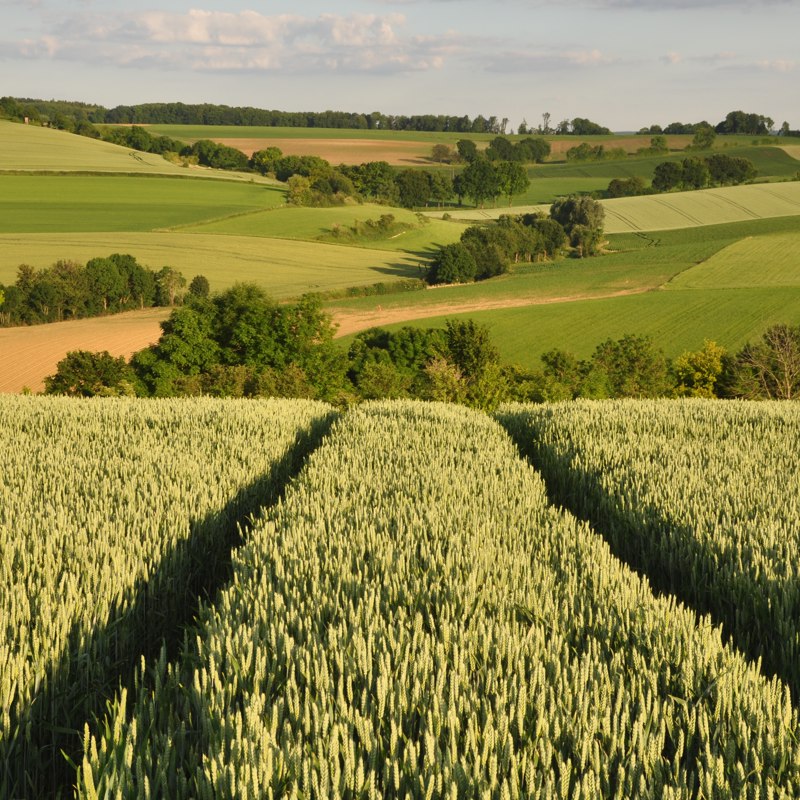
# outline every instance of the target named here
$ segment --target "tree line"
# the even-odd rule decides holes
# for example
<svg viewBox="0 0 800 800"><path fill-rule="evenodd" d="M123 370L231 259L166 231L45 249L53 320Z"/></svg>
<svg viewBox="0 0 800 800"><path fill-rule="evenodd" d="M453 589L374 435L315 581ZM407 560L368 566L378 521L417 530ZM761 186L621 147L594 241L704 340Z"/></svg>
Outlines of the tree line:
<svg viewBox="0 0 800 800"><path fill-rule="evenodd" d="M714 126L705 120L695 123L689 123L673 122L663 127L657 124L644 127L639 130L639 134L694 134L703 129L710 129L719 134L725 135L738 134L759 136L772 134L775 127L775 122L770 116L737 110L728 113L725 118ZM791 130L788 122L784 122L777 132L780 135L798 135L800 132Z"/></svg>
<svg viewBox="0 0 800 800"><path fill-rule="evenodd" d="M128 310L157 306L172 306L181 301L187 279L177 270L167 265L156 271L140 265L134 256L116 253L106 257L91 258L85 265L69 260L60 260L47 268L38 269L26 264L19 265L16 281L8 286L0 285L0 325L8 326L45 323L96 316ZM202 276L196 276L188 287L191 294L207 294L209 290L208 280Z"/></svg>
<svg viewBox="0 0 800 800"><path fill-rule="evenodd" d="M480 114L473 118L466 115L423 114L417 115L393 115L375 111L367 113L326 110L319 112L296 112L262 109L248 106L236 107L216 104L148 103L133 105L119 105L109 109L97 104L24 98L2 97L0 101L0 114L13 119L28 118L32 121L55 125L77 125L81 123L138 125L145 124L216 125L274 127L329 128L363 130L400 130L434 132L479 133L504 133L509 120Z"/></svg>
<svg viewBox="0 0 800 800"><path fill-rule="evenodd" d="M204 395L246 397L275 396L323 399L341 405L376 398L416 398L463 403L487 409L509 400L545 402L575 398L662 397L696 397L797 399L800 395L800 326L774 325L761 338L732 355L710 340L699 350L686 352L670 362L649 336L628 335L600 343L589 358L582 361L569 352L556 349L543 354L539 370L503 364L487 328L470 319L449 319L442 328L405 327L392 331L376 327L357 335L346 352L334 345L334 327L318 296L307 295L294 303L278 304L256 285L239 284L215 296L192 295L163 322L161 339L126 361L106 353L70 352L46 383L47 393L85 396L123 394L163 397Z"/></svg>

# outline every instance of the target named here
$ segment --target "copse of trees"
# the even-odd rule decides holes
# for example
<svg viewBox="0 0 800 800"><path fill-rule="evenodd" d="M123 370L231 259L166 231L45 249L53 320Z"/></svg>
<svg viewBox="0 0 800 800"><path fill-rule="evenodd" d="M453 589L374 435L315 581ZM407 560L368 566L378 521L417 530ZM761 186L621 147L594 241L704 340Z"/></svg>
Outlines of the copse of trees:
<svg viewBox="0 0 800 800"><path fill-rule="evenodd" d="M744 158L731 156L721 153L716 153L704 158L694 157L685 159L680 162L675 161L663 162L655 167L652 186L655 191L662 192L678 189L689 190L721 185L737 185L755 179L757 171L752 161Z"/></svg>
<svg viewBox="0 0 800 800"><path fill-rule="evenodd" d="M584 257L595 254L599 251L602 240L605 215L605 211L601 203L588 196L571 195L564 198L557 199L551 206L550 215L563 229L578 257Z"/></svg>
<svg viewBox="0 0 800 800"><path fill-rule="evenodd" d="M480 157L492 162L503 161L525 163L543 163L551 153L551 144L542 138L527 137L515 142L503 136L496 136L489 144L487 148L481 151L473 140L459 140L456 145L456 153L451 155L461 161L471 163ZM439 155L444 155L444 150L438 150Z"/></svg>
<svg viewBox="0 0 800 800"><path fill-rule="evenodd" d="M765 135L770 133L774 126L774 121L770 118L763 115L752 113L747 113L739 110L728 113L723 121L722 121L715 126L715 131L720 134L732 134Z"/></svg>
<svg viewBox="0 0 800 800"><path fill-rule="evenodd" d="M605 194L609 198L613 198L644 195L648 193L648 189L643 178L639 176L633 176L629 178L616 178L611 180Z"/></svg>
<svg viewBox="0 0 800 800"><path fill-rule="evenodd" d="M747 113L739 110L729 112L724 119L715 126L704 120L697 123L687 123L673 122L664 127L653 125L640 129L639 134L695 134L708 128L718 134L726 135L731 134L766 135L771 133L775 123L770 117L754 113Z"/></svg>
<svg viewBox="0 0 800 800"><path fill-rule="evenodd" d="M295 303L280 304L271 299L261 288L250 284L240 284L212 298L192 297L162 324L162 336L157 343L134 355L130 363L135 375L137 393L149 396L172 396L206 394L222 396L282 396L336 398L344 385L345 365L342 355L333 344L334 328L328 315L323 312L319 298L305 296Z"/></svg>
<svg viewBox="0 0 800 800"><path fill-rule="evenodd" d="M59 260L49 268L39 269L24 264L19 266L15 283L0 289L0 325L36 324L88 317L154 306L171 306L180 301L186 281L180 272L170 267L164 267L157 271L144 267L131 255L115 253L107 257L93 258L84 265L70 260Z"/></svg>
<svg viewBox="0 0 800 800"><path fill-rule="evenodd" d="M507 197L510 206L514 196L524 193L528 189L530 182L527 172L521 163L514 161L491 161L483 154L479 154L452 180L452 189L461 204L464 197L470 198L476 206L481 208L489 201L494 201L501 196Z"/></svg>
<svg viewBox="0 0 800 800"><path fill-rule="evenodd" d="M502 215L496 223L469 226L462 234L460 242L440 247L429 265L426 279L431 284L462 283L486 279L507 272L511 263L536 261L555 258L567 244L567 237L563 228L557 221L540 214L526 214L520 216Z"/></svg>

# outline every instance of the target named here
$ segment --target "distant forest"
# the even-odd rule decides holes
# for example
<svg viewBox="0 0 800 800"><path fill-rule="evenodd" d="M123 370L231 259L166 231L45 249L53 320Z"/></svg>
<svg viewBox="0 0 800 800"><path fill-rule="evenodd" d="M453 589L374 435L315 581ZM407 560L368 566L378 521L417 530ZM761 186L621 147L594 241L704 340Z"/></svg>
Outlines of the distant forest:
<svg viewBox="0 0 800 800"><path fill-rule="evenodd" d="M394 130L490 133L501 134L508 126L508 119L480 115L476 117L441 115L390 115L374 112L368 114L327 110L322 112L292 112L211 104L149 103L130 106L117 106L111 109L98 105L65 101L2 97L0 101L0 115L15 118L27 117L34 121L48 122L58 128L58 117L66 117L95 124L173 124L362 129L387 129Z"/></svg>

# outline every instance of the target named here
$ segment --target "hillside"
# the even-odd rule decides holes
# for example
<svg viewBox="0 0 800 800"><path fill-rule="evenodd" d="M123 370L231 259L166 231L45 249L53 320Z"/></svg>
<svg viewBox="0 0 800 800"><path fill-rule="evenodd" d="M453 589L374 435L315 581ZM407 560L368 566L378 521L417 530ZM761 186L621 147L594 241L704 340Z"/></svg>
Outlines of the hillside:
<svg viewBox="0 0 800 800"><path fill-rule="evenodd" d="M136 161L126 149L53 130L0 123L0 133L9 145L0 163L17 168L17 174L0 174L0 283L12 283L21 262L44 268L59 259L85 260L115 252L129 252L149 267L174 266L189 278L203 273L216 291L240 281L255 281L277 297L288 298L309 291L325 291L418 276L436 246L458 241L466 223L498 216L508 208L449 210L459 220L443 220L444 211L414 212L370 204L300 209L286 205L283 184L196 179L212 171L191 172L193 180L177 180L169 174L145 170L174 167L162 159ZM536 367L540 352L560 346L586 356L603 337L650 332L673 356L686 347L698 347L706 335L734 348L761 331L769 323L794 318L794 273L776 265L782 248L791 253L791 242L779 237L791 234L800 213L800 182L773 183L605 201L610 252L600 258L516 266L510 274L479 284L329 302L328 307L344 336L374 325L435 325L455 314L468 314L490 325L504 358ZM625 168L643 171L652 158L588 165L550 164L532 168L539 173L533 185L556 187L560 184L584 190ZM784 169L791 156L775 148L751 147L764 168ZM774 262L771 279L743 284L761 252ZM50 340L47 364L66 354L66 341L54 330L36 335ZM385 234L369 233L367 222L391 213L395 227ZM23 381L14 375L2 385L39 387L46 371L35 377L28 369ZM33 170L60 163L64 174L19 174L20 166ZM319 140L319 131L291 130L294 141ZM708 260L709 268L686 285L688 269ZM334 138L352 144L365 139L339 130ZM128 161L139 164L140 174L119 174ZM415 141L393 133L382 132L384 142ZM440 135L429 134L416 142L427 147ZM93 330L101 332L104 322L97 319ZM742 291L717 297L722 289ZM139 336L153 337L153 325ZM109 342L119 342L117 334L109 332ZM127 352L142 345L132 339ZM519 206L513 212L540 208Z"/></svg>

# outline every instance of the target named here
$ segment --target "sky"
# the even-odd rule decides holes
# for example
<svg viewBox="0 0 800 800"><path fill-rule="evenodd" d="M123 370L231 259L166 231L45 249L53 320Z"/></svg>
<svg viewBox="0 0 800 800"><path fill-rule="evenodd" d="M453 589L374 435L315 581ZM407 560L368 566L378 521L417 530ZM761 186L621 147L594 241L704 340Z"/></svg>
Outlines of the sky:
<svg viewBox="0 0 800 800"><path fill-rule="evenodd" d="M340 0L336 3L313 0L189 0L164 0L157 4L86 0L0 0L0 96L77 100L110 106L152 102L219 103L294 111L342 110L367 113L477 115L507 118L514 129L524 120L535 127L547 111L552 122L585 116L618 132L673 122L721 121L729 111L742 109L800 129L800 0Z"/></svg>

